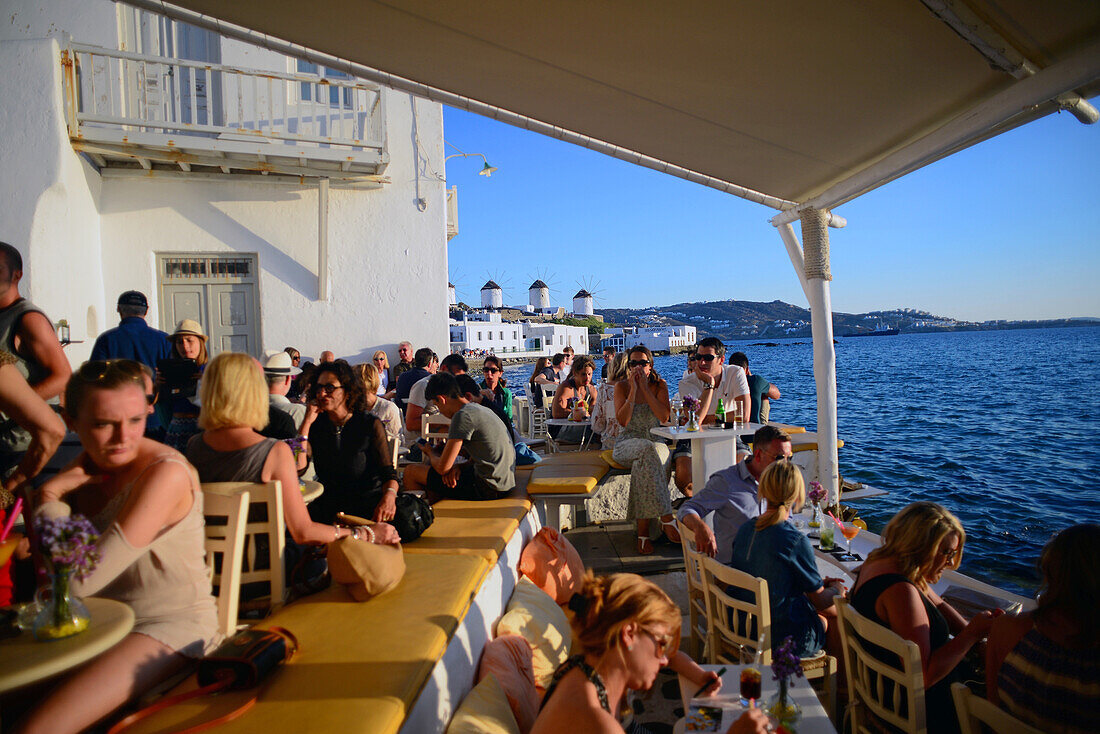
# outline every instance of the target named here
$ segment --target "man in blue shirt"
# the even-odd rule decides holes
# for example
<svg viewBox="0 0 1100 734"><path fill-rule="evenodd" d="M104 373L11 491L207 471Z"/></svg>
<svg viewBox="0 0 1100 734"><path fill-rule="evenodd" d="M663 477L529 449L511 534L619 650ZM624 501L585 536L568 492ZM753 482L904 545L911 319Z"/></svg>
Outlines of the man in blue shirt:
<svg viewBox="0 0 1100 734"><path fill-rule="evenodd" d="M148 302L145 295L138 291L126 291L118 297L117 308L121 321L118 327L103 332L96 340L91 353L90 360L103 360L124 358L134 360L146 365L155 371L159 360L171 358L171 346L166 333L148 326L145 319L148 309Z"/></svg>
<svg viewBox="0 0 1100 734"><path fill-rule="evenodd" d="M753 436L753 454L743 461L711 475L703 489L697 492L681 506L677 518L694 532L696 547L724 564L729 564L732 556L733 544L738 531L745 522L759 516L760 512L757 483L764 470L777 459L788 461L792 454L790 437L774 426L763 426ZM714 531L703 521L710 512L714 512Z"/></svg>

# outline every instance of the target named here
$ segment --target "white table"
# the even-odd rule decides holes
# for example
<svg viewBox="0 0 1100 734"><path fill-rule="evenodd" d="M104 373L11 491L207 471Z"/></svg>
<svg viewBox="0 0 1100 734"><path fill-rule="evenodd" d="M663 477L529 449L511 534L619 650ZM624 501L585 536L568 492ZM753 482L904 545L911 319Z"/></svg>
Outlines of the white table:
<svg viewBox="0 0 1100 734"><path fill-rule="evenodd" d="M545 421L548 426L557 426L561 427L570 426L583 426L590 429L591 425L591 416L582 421L576 421L569 418L555 419L557 418L550 418ZM585 450L586 446L591 443L594 433L587 429L582 436L579 450Z"/></svg>
<svg viewBox="0 0 1100 734"><path fill-rule="evenodd" d="M701 488L712 474L733 465L736 460L736 440L739 435L756 432L763 425L749 422L740 424L735 428L727 429L703 427L696 431L689 431L682 427L661 426L650 429L652 434L666 439L676 441L686 439L691 441L692 461L692 480L695 488Z"/></svg>
<svg viewBox="0 0 1100 734"><path fill-rule="evenodd" d="M798 734L836 734L836 730L810 684L803 678L796 678L793 686L788 689L791 699L801 707L802 717L797 726ZM722 707L725 711L722 731L726 731L731 723L736 720L742 710L739 702L740 672L744 665L701 665L706 670L717 670L725 666L726 671L722 676L722 688L717 696L695 699L697 703ZM772 680L770 666L761 666L762 706L778 691L776 680ZM689 711L692 696L699 687L680 674L679 681L682 701L685 712ZM681 719L676 725L674 732L684 732L685 721Z"/></svg>

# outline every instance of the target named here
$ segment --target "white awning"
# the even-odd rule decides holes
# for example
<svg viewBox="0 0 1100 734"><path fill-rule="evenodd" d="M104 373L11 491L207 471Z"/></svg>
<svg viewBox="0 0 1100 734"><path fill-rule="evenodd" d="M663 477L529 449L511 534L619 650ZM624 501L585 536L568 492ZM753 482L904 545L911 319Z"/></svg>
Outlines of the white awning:
<svg viewBox="0 0 1100 734"><path fill-rule="evenodd" d="M251 28L283 51L276 38L350 62L354 73L581 144L782 209L807 201L825 209L975 142L1064 107L1085 119L1096 111L1081 101L1100 92L1100 3L1090 0L879 0L872 2L822 2L818 0L681 2L629 0L530 2L511 0L314 0L309 3L263 0L176 0L181 11L156 0L131 3L194 22L224 21L242 28L219 27L229 36Z"/></svg>

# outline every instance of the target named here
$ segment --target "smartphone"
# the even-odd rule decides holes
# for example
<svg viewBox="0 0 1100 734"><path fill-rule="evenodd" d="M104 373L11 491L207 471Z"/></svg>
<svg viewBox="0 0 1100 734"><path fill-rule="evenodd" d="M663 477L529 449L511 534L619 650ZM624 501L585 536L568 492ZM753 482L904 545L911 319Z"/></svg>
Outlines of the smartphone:
<svg viewBox="0 0 1100 734"><path fill-rule="evenodd" d="M190 397L196 395L196 382L194 377L199 371L196 361L192 359L175 358L158 360L157 368L164 379L165 388L171 397Z"/></svg>

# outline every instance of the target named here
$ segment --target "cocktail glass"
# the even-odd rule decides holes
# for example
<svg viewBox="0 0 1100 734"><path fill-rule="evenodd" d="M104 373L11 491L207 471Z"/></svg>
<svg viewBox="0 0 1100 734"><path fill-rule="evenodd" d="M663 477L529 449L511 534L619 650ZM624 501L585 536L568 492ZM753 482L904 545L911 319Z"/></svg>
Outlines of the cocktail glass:
<svg viewBox="0 0 1100 734"><path fill-rule="evenodd" d="M822 550L831 550L834 546L834 528L828 524L824 524L820 529L819 541L819 545Z"/></svg>
<svg viewBox="0 0 1100 734"><path fill-rule="evenodd" d="M742 706L748 706L751 700L759 701L762 694L762 676L760 670L755 667L744 667L740 674L740 702Z"/></svg>
<svg viewBox="0 0 1100 734"><path fill-rule="evenodd" d="M854 561L859 559L851 553L851 542L859 533L861 528L853 523L844 523L838 521L836 524L845 538L847 549L845 553L838 558L838 560L845 561Z"/></svg>
<svg viewBox="0 0 1100 734"><path fill-rule="evenodd" d="M16 533L12 532L9 537L0 544L0 566L3 566L10 558L24 536L20 533Z"/></svg>
<svg viewBox="0 0 1100 734"><path fill-rule="evenodd" d="M670 416L672 427L679 427L683 408L683 403L681 399L677 398L670 401Z"/></svg>

